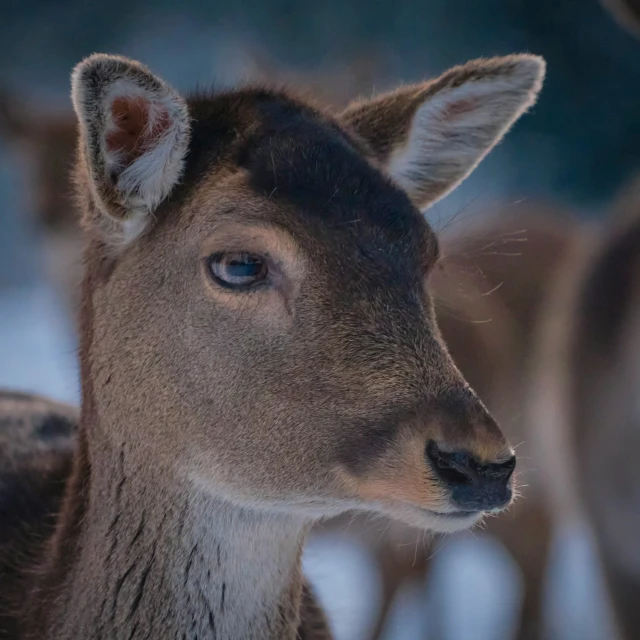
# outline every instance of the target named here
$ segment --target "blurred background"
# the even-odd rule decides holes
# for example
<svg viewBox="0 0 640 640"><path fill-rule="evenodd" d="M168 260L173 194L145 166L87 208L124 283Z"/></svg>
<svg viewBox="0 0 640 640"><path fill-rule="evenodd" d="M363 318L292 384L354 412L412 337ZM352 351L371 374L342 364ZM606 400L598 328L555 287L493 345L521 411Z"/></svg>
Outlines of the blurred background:
<svg viewBox="0 0 640 640"><path fill-rule="evenodd" d="M447 274L434 284L443 333L459 366L502 423L521 456L523 496L516 509L479 530L446 538L427 539L421 534L356 517L317 528L304 560L339 640L366 639L521 640L541 638L610 640L617 634L612 591L604 579L607 567L588 517L584 515L572 493L554 498L555 476L546 459L531 412L531 369L547 295L584 234L601 235L640 202L640 41L633 2L586 0L322 0L235 0L231 2L150 0L97 2L28 0L2 0L0 95L0 386L41 393L72 403L79 402L74 315L81 270L77 221L67 180L75 143L75 125L68 97L70 70L81 58L95 51L118 53L141 60L184 93L198 86L224 87L247 81L273 81L311 92L338 108L353 98L433 76L469 59L527 51L546 57L549 72L539 101L460 188L425 213L443 238ZM634 503L640 513L640 486Z"/></svg>

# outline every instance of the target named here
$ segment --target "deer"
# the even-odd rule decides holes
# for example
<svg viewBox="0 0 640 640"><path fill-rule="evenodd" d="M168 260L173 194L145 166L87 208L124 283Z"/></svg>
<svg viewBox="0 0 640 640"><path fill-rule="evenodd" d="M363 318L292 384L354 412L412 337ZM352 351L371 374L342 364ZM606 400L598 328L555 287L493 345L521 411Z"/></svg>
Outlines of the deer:
<svg viewBox="0 0 640 640"><path fill-rule="evenodd" d="M519 640L540 639L546 564L552 533L552 515L531 457L530 435L523 420L513 418L520 415L527 391L527 368L533 346L533 337L549 282L557 277L564 263L565 252L581 229L571 212L542 201L501 205L485 215L477 215L461 234L454 223L440 242L442 257L429 281L437 322L448 349L456 365L491 412L504 419L503 430L508 439L520 443L525 462L521 475L528 483L523 497L506 516L486 521L486 531L500 540L517 563L522 573L524 590L517 636ZM382 635L392 605L401 587L408 581L423 581L428 572L434 544L415 544L417 533L401 524L384 521L373 527L369 518L349 515L322 522L321 531L347 530L372 553L381 577L381 600L366 637L376 640ZM263 51L251 55L257 80L307 86L308 93L323 96L332 105L343 106L370 87L372 72L358 75L359 65L353 64L343 75L288 77ZM365 71L369 70L375 60L365 60Z"/></svg>
<svg viewBox="0 0 640 640"><path fill-rule="evenodd" d="M9 87L2 87L0 91L0 134L6 141L9 147L21 160L27 172L30 198L29 206L33 213L33 221L42 241L42 250L45 266L56 292L62 297L71 316L75 317L76 310L80 302L79 292L81 277L82 249L82 237L76 215L72 188L68 180L74 162L77 138L76 120L72 111L50 112L35 108L23 99L19 99Z"/></svg>
<svg viewBox="0 0 640 640"><path fill-rule="evenodd" d="M79 328L82 401L71 470L53 530L38 561L26 564L16 619L19 638L328 638L331 632L301 569L301 552L311 523L352 509L379 513L428 531L462 530L511 505L515 456L497 424L454 365L438 332L426 281L438 258L438 240L421 212L463 180L537 98L545 71L543 58L526 54L472 61L431 80L357 102L335 115L277 89L251 87L185 98L138 61L96 53L78 64L72 75L72 98L80 132L75 179L86 244Z"/></svg>
<svg viewBox="0 0 640 640"><path fill-rule="evenodd" d="M526 409L536 457L539 461L555 523L562 525L587 522L594 535L598 557L607 589L606 599L613 616L614 634L621 640L636 638L639 624L637 605L640 589L640 570L638 566L638 495L640 483L632 461L640 449L636 416L638 368L636 360L639 336L638 311L639 306L638 253L640 246L640 215L627 211L601 224L587 224L567 254L567 263L561 278L550 288L535 339L537 346L531 369L531 392Z"/></svg>
<svg viewBox="0 0 640 640"><path fill-rule="evenodd" d="M526 366L542 294L563 263L567 244L577 228L566 212L541 202L502 205L490 214L477 215L481 224L465 222L462 234L455 223L441 238L442 256L439 268L429 277L438 325L454 362L488 408L503 419L503 429L508 439L519 443L526 463L531 437L513 417L519 415L526 386ZM60 175L60 167L71 167L75 133L75 118L34 114L10 95L2 128L35 163L35 192L43 194L36 209L55 268L54 277L65 297L72 301L69 312L74 313L79 297L75 284L81 279L80 230L69 202L71 191ZM524 594L517 638L538 638L540 634L543 582L551 530L551 517L547 503L538 490L537 473L525 468L519 472L527 485L524 495L507 516L487 521L487 532L501 540L518 564L523 574ZM424 580L434 545L415 547L416 531L384 520L376 527L368 516L344 515L318 525L322 532L348 529L372 554L382 579L382 597L367 637L379 638L400 587L409 580ZM322 76L312 85L316 94L323 86L339 108L366 89L353 81L347 91L346 84ZM273 65L264 66L264 52L252 55L257 71L251 75L251 82L292 84L292 80ZM294 78L297 90L302 79Z"/></svg>
<svg viewBox="0 0 640 640"><path fill-rule="evenodd" d="M17 611L21 607L25 584L25 562L34 566L45 551L46 542L53 533L65 486L72 470L75 439L80 417L79 410L75 407L31 394L12 391L0 391L0 504L0 605L0 639L20 638Z"/></svg>
<svg viewBox="0 0 640 640"><path fill-rule="evenodd" d="M635 220L612 231L581 280L573 315L577 332L569 345L567 368L570 380L569 399L571 408L570 437L576 452L576 479L584 507L594 530L616 621L624 640L637 637L640 621L637 605L640 597L640 543L640 477L634 465L625 463L625 455L632 458L640 452L640 430L638 426L637 387L640 372L637 359L640 342L640 282L639 278L640 218L636 213Z"/></svg>

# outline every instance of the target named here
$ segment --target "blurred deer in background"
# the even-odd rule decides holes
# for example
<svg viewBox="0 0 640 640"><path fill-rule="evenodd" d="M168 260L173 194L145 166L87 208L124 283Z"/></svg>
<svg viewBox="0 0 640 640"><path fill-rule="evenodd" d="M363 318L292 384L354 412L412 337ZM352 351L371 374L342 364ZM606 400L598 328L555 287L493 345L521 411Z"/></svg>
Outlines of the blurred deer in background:
<svg viewBox="0 0 640 640"><path fill-rule="evenodd" d="M629 214L623 219L613 219L605 232L598 226L585 230L572 249L562 279L551 289L536 341L538 346L532 372L529 414L536 458L547 480L546 487L557 523L570 525L585 518L594 531L611 601L624 640L637 639L640 628L640 479L637 462L640 451L640 423L637 400L640 384L640 209L634 215Z"/></svg>
<svg viewBox="0 0 640 640"><path fill-rule="evenodd" d="M532 365L527 413L534 453L540 466L556 522L570 525L585 518L593 530L619 633L624 640L635 640L640 633L640 477L637 461L640 456L640 277L640 183L637 177L629 180L613 200L609 217L604 224L586 224L567 251L562 276L549 290L535 338L535 357ZM631 0L603 0L630 31L640 35L640 5Z"/></svg>
<svg viewBox="0 0 640 640"><path fill-rule="evenodd" d="M640 0L600 0L601 4L614 16L619 25L635 36L640 36Z"/></svg>
<svg viewBox="0 0 640 640"><path fill-rule="evenodd" d="M632 640L640 635L640 470L638 460L640 456L640 269L640 210L636 210L635 221L614 230L594 262L590 264L581 280L574 312L574 328L569 340L568 364L571 440L577 460L577 486L595 532L618 623L625 640Z"/></svg>
<svg viewBox="0 0 640 640"><path fill-rule="evenodd" d="M66 302L70 310L76 309L79 302L79 286L81 278L81 238L79 221L73 200L73 190L70 179L77 142L77 127L73 112L64 110L60 112L47 110L17 96L7 86L0 91L0 134L21 159L28 174L30 187L28 204L43 242L44 267L58 293Z"/></svg>

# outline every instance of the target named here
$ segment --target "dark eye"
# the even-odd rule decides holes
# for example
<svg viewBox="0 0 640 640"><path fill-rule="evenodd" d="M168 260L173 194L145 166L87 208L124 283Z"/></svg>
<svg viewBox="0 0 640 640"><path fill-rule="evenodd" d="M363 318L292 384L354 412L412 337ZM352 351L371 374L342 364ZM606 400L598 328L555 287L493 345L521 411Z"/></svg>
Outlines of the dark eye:
<svg viewBox="0 0 640 640"><path fill-rule="evenodd" d="M211 256L208 260L209 269L214 281L224 287L238 289L248 288L265 280L268 272L266 261L259 256L253 254L240 252L231 252L229 253L217 253Z"/></svg>

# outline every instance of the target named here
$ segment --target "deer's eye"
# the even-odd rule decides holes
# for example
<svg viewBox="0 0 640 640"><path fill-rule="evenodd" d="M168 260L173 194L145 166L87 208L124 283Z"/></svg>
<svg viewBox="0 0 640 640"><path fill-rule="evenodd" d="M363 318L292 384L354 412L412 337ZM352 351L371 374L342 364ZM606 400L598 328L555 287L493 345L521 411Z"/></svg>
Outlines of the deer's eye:
<svg viewBox="0 0 640 640"><path fill-rule="evenodd" d="M241 252L231 252L229 253L216 253L209 257L208 262L209 271L214 281L224 287L234 289L246 289L264 281L268 273L267 265L265 259L253 254Z"/></svg>

